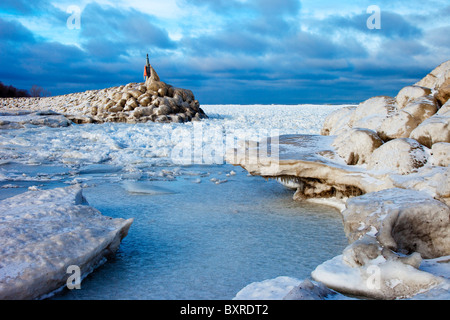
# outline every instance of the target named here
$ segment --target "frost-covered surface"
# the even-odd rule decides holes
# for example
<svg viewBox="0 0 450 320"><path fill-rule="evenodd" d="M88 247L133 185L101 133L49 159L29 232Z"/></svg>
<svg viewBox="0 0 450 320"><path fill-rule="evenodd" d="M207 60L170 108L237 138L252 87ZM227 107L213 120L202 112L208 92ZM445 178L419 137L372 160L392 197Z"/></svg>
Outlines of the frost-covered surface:
<svg viewBox="0 0 450 320"><path fill-rule="evenodd" d="M4 130L0 136L0 158L3 162L12 161L30 165L58 164L78 170L90 169L86 166L97 165L112 171L111 167L135 175L154 174L147 169L157 166L190 164L194 161L198 164L225 164L224 155L226 146L236 144L238 140L263 138L272 135L298 133L318 133L323 120L327 115L341 106L293 106L277 105L273 106L257 105L251 106L229 105L208 105L203 107L210 117L207 121L184 123L147 123L135 125L116 123L73 125L65 129L42 127L28 127L18 130ZM0 180L5 179L10 180L23 179L23 172L17 173L8 170L8 172L0 172Z"/></svg>
<svg viewBox="0 0 450 320"><path fill-rule="evenodd" d="M67 272L69 266L79 266L82 277L86 276L106 258L116 251L121 241L127 234L133 220L114 219L101 215L99 211L89 206L83 196L80 188L75 186L42 191L31 191L0 201L0 237L2 244L0 251L0 299L32 299L41 298L66 285L68 279L71 274Z"/></svg>
<svg viewBox="0 0 450 320"><path fill-rule="evenodd" d="M195 141L200 149L211 146L211 142L219 142L217 150L226 145L228 136L236 142L241 139L257 139L273 134L289 134L300 131L309 134L317 134L323 120L329 113L343 106L308 105L304 106L226 105L202 106L211 118L195 123L151 123L129 124L117 123L72 125L67 127L55 127L36 125L28 125L2 130L0 137L0 192L1 200L29 189L29 193L5 200L4 204L9 203L23 209L23 215L27 211L31 215L46 207L55 208L61 223L65 223L70 226L61 231L69 232L72 227L81 232L80 239L84 241L81 222L63 221L64 217L59 210L71 206L70 212L79 212L76 217L92 213L86 223L91 219L100 219L96 210L88 206L74 203L70 189L58 189L61 199L55 194L46 198L45 204L32 205L32 197L37 201L41 196L49 193L45 190L48 186L78 184L85 186L91 186L98 182L117 182L126 194L134 201L144 195L155 196L168 195L183 192L190 192L189 184L194 183L202 188L226 186L236 183L236 172L230 169L220 174L221 169L215 169L215 175L210 175L211 169L207 166L189 166L190 159L181 159L175 156L174 149L194 145ZM52 283L62 286L69 275L61 264L71 257L65 252L53 252L55 265L59 260L66 259L58 265L58 278ZM203 165L212 159L213 164L224 164L223 153L216 158L211 157L214 153L204 153L200 159ZM175 179L186 180L182 190L164 185L156 186L153 182L177 181ZM17 263L3 270L5 275L19 274L25 264ZM36 240L36 247L39 239L32 234L27 240ZM79 246L86 244L86 251L93 247L80 241ZM45 266L43 261L37 268L44 271ZM89 238L96 244L98 238ZM30 201L28 206L19 206ZM55 225L54 230L59 230L59 225ZM29 283L30 288L34 288L35 284ZM179 137L189 137L185 141ZM40 225L40 221L36 221L36 227ZM74 264L82 262L70 260ZM53 263L47 263L48 267L52 267ZM55 224L59 223L55 218Z"/></svg>
<svg viewBox="0 0 450 320"><path fill-rule="evenodd" d="M280 150L279 158L270 157L264 153L265 143L247 143L227 152L227 160L246 169L252 174L275 178L286 185L296 188L294 199L302 200L316 198L340 199L345 206L342 211L345 229L351 243L344 251L343 257L338 257L319 266L312 274L313 278L340 292L380 299L410 298L438 288L432 295L437 296L436 292L448 290L448 279L419 269L421 258L437 258L450 255L450 185L447 149L450 142L450 118L448 110L450 84L450 61L446 61L416 85L403 88L395 98L383 96L371 98L361 103L355 108L344 108L334 111L325 121L321 131L322 136L280 136L270 148ZM257 160L252 159L249 154L258 155ZM443 259L439 263L448 264L448 260ZM367 271L377 271L375 277ZM308 145L305 141L319 142ZM375 278L376 285L370 282Z"/></svg>
<svg viewBox="0 0 450 320"><path fill-rule="evenodd" d="M23 128L27 126L37 126L60 127L65 127L69 126L71 122L67 118L62 115L52 111L38 111L34 112L28 111L11 111L9 112L0 112L0 129L12 129Z"/></svg>

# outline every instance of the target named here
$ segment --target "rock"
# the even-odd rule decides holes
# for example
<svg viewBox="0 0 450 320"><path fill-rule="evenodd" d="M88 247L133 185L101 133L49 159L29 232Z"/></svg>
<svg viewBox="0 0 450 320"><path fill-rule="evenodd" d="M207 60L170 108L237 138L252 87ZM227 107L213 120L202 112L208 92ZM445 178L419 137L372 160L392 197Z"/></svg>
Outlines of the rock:
<svg viewBox="0 0 450 320"><path fill-rule="evenodd" d="M387 141L394 139L401 138L408 138L413 130L420 124L420 121L414 117L409 113L403 110L398 110L396 113L390 114L387 118L383 120L381 124L378 128L378 132L379 136L382 140Z"/></svg>
<svg viewBox="0 0 450 320"><path fill-rule="evenodd" d="M124 99L120 99L117 103L118 106L124 107L126 104L128 100Z"/></svg>
<svg viewBox="0 0 450 320"><path fill-rule="evenodd" d="M158 91L157 90L159 96L163 97L167 95L168 91L167 87L161 87L163 88L159 88Z"/></svg>
<svg viewBox="0 0 450 320"><path fill-rule="evenodd" d="M450 101L446 101L448 102L446 103L438 110L437 114L442 115L450 116Z"/></svg>
<svg viewBox="0 0 450 320"><path fill-rule="evenodd" d="M344 250L342 256L343 261L352 267L356 267L363 266L367 264L371 261L379 257L382 253L383 248L379 242L377 241L375 237L365 234L359 238L355 240L348 246Z"/></svg>
<svg viewBox="0 0 450 320"><path fill-rule="evenodd" d="M408 113L416 119L421 123L427 119L432 116L438 111L438 107L435 100L433 96L430 95L419 98L414 99L407 103L405 107L401 110Z"/></svg>
<svg viewBox="0 0 450 320"><path fill-rule="evenodd" d="M344 159L348 165L359 165L367 163L374 150L381 146L383 142L378 136L375 131L367 129L353 128L337 136L333 143L333 145L340 157Z"/></svg>
<svg viewBox="0 0 450 320"><path fill-rule="evenodd" d="M139 90L135 89L130 89L126 91L130 94L130 95L136 99L138 99L142 94L143 93Z"/></svg>
<svg viewBox="0 0 450 320"><path fill-rule="evenodd" d="M338 292L344 294L359 297L365 297L371 299L380 299L389 300L406 298L410 298L419 293L422 293L437 287L444 282L444 279L427 272L419 270L397 259L385 259L381 256L362 266L357 267L353 267L347 264L343 259L342 255L340 255L318 266L311 274L313 279Z"/></svg>
<svg viewBox="0 0 450 320"><path fill-rule="evenodd" d="M136 100L136 98L132 97L131 97L127 100L126 104L129 108L129 110L133 110L139 106Z"/></svg>
<svg viewBox="0 0 450 320"><path fill-rule="evenodd" d="M155 120L153 121L163 123L169 122L169 118L165 115L155 115L157 116Z"/></svg>
<svg viewBox="0 0 450 320"><path fill-rule="evenodd" d="M369 99L361 103L353 112L350 118L349 125L351 127L357 127L371 129L376 131L383 121L386 118L397 110L397 105L395 99L385 96L377 96Z"/></svg>
<svg viewBox="0 0 450 320"><path fill-rule="evenodd" d="M113 100L117 103L118 101L122 99L122 97L123 93L119 92L114 92L112 95L112 100Z"/></svg>
<svg viewBox="0 0 450 320"><path fill-rule="evenodd" d="M349 123L351 116L353 112L356 108L355 106L347 106L349 107L344 107L333 112L325 119L321 132L322 135L335 135L343 131L350 129Z"/></svg>
<svg viewBox="0 0 450 320"><path fill-rule="evenodd" d="M47 111L43 112L37 112L25 111L23 112L13 111L11 112L2 112L0 115L0 129L11 129L22 128L28 125L55 127L66 127L71 124L71 120L64 116L55 112L51 112Z"/></svg>
<svg viewBox="0 0 450 320"><path fill-rule="evenodd" d="M436 90L449 78L450 78L450 60L449 60L445 62L444 62L433 70L421 80L414 85L419 86L420 86Z"/></svg>
<svg viewBox="0 0 450 320"><path fill-rule="evenodd" d="M439 88L436 94L435 93L435 98L437 99L440 104L440 105L444 105L450 98L450 75L446 80Z"/></svg>
<svg viewBox="0 0 450 320"><path fill-rule="evenodd" d="M104 107L107 111L108 110L113 107L115 106L115 102L112 100L111 100L107 102Z"/></svg>
<svg viewBox="0 0 450 320"><path fill-rule="evenodd" d="M180 122L205 119L206 115L190 90L175 88L161 81L152 66L152 76L144 83L129 83L125 86L122 86L52 97L40 98L34 98L0 99L0 105L6 104L5 110L13 108L36 110L48 109L48 106L61 113L61 117L67 116L81 123L85 123L85 119L90 119L94 122L136 122L156 121L157 116L152 113L143 117L140 112L132 113L133 110L139 107L160 106L165 105L160 111L160 115L165 117L158 119L165 122L169 121ZM16 121L11 121L4 118L0 120L1 128L12 128L23 126ZM34 120L36 125L41 125L40 121L52 126L57 125L55 121L56 116L54 118L45 120ZM182 118L178 114L183 114Z"/></svg>
<svg viewBox="0 0 450 320"><path fill-rule="evenodd" d="M450 165L450 143L442 142L438 143L433 144L431 151L432 155L433 163L433 165L438 166L449 167Z"/></svg>
<svg viewBox="0 0 450 320"><path fill-rule="evenodd" d="M297 286L292 289L282 300L323 300L327 297L335 295L337 293L331 290L321 283L314 283L308 279L305 279Z"/></svg>
<svg viewBox="0 0 450 320"><path fill-rule="evenodd" d="M119 112L124 110L124 109L121 105L117 105L113 107L108 109L108 111L114 113Z"/></svg>
<svg viewBox="0 0 450 320"><path fill-rule="evenodd" d="M400 176L401 175L390 175L389 179L394 187L405 189L409 189L421 191L434 198L450 206L450 167L432 166L428 165L423 167L417 172L413 174ZM433 161L433 156L430 162Z"/></svg>
<svg viewBox="0 0 450 320"><path fill-rule="evenodd" d="M159 116L163 115L165 116L169 115L172 111L170 107L166 105L162 104L164 105L161 105L157 108L155 113Z"/></svg>
<svg viewBox="0 0 450 320"><path fill-rule="evenodd" d="M393 172L400 174L408 174L425 165L428 160L428 155L423 146L413 139L405 138L401 138L392 140L384 144L373 152L367 167L370 170Z"/></svg>
<svg viewBox="0 0 450 320"><path fill-rule="evenodd" d="M409 137L416 140L425 146L431 148L433 144L440 142L450 142L450 115L446 114L436 114L426 120L422 123L415 129L411 133Z"/></svg>
<svg viewBox="0 0 450 320"><path fill-rule="evenodd" d="M400 90L397 96L396 97L396 101L399 109L401 109L405 107L409 102L415 99L423 97L431 94L431 89L429 88L422 87L412 85L414 86L407 86Z"/></svg>
<svg viewBox="0 0 450 320"><path fill-rule="evenodd" d="M145 85L140 85L138 88L138 90L142 93L146 93L147 89Z"/></svg>
<svg viewBox="0 0 450 320"><path fill-rule="evenodd" d="M31 191L0 201L0 220L2 224L0 231L0 237L2 244L0 251L0 299L39 299L65 286L71 274L66 272L69 266L79 267L83 278L116 252L123 238L127 235L133 219L114 219L101 215L100 212L88 205L79 187L69 187L47 190Z"/></svg>
<svg viewBox="0 0 450 320"><path fill-rule="evenodd" d="M450 254L450 209L447 205L420 191L392 188L349 199L346 204L346 209L342 212L345 232L350 243L354 242L368 234L374 236L382 247L403 254L420 253L423 258L434 258Z"/></svg>
<svg viewBox="0 0 450 320"><path fill-rule="evenodd" d="M124 92L122 95L122 99L126 101L133 96L128 92Z"/></svg>

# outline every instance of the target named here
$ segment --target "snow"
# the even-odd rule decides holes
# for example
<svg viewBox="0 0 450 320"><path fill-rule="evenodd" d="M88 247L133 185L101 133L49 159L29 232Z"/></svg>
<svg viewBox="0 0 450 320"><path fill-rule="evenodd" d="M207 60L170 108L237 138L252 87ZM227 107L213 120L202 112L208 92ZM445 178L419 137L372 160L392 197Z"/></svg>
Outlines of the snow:
<svg viewBox="0 0 450 320"><path fill-rule="evenodd" d="M445 264L445 272L447 279L439 275L438 271L431 268L436 264L435 260L424 260L420 269L415 268L397 261L389 260L374 260L370 263L359 268L351 267L344 262L342 254L325 262L316 268L312 273L313 279L322 282L330 288L339 288L339 291L350 295L370 297L377 299L425 299L429 297L440 299L444 299L448 298L448 290L450 283L448 280L448 263Z"/></svg>
<svg viewBox="0 0 450 320"><path fill-rule="evenodd" d="M187 123L144 123L134 125L117 123L73 125L66 127L54 128L44 125L2 130L0 138L0 179L2 190L16 190L26 182L30 191L14 198L3 200L0 204L3 219L20 218L24 226L29 226L27 219L37 219L43 223L32 227L50 227L49 232L37 233L27 238L16 238L17 242L6 246L10 250L19 248L19 241L36 243L48 237L50 231L58 231L58 236L54 239L67 251L66 241L84 241L88 251L88 237L81 236L93 217L101 220L101 215L83 202L82 194L74 191L71 187L58 189L55 194L41 189L40 184L49 181L59 181L65 183L94 183L98 177L120 182L124 191L133 194L156 195L180 191L161 187L157 182L183 177L197 183L205 182L214 185L226 182L234 175L232 170L224 177L210 177L206 165L225 164L225 150L237 146L238 140L260 141L271 137L285 135L281 151L285 160L292 156L305 158L317 172L332 179L342 178L370 191L376 191L397 186L425 191L432 196L442 196L443 190L448 190L448 167L432 168L425 166L407 177L400 175L383 176L375 172L367 172L365 166L349 166L340 158L331 158L321 151L333 151L332 142L335 138L317 136L327 115L350 106L266 105L243 106L239 105L207 105L202 107L210 118L206 121ZM433 283L433 289L426 292L435 297L448 297L448 284L446 280L440 282L435 279L448 279L448 263L440 260L422 260L421 271L399 262L376 259L371 263L394 277L386 277L384 290L402 290L403 297L426 298L424 292L414 295L404 289L404 285L412 281ZM337 286L343 285L358 293L372 292L367 286L367 275L361 273L362 268L350 268L339 256L317 267L313 274L322 282ZM277 278L251 283L236 294L236 299L282 299L303 281L282 276ZM32 268L41 272L45 272L45 265L31 245L28 259L23 260L1 259L0 279L21 278L31 262L38 264ZM324 199L310 199L335 206L344 212L346 198L330 198ZM69 219L81 219L76 230L58 224L69 211ZM361 232L365 227L367 235L376 236L378 229L366 223L356 226ZM103 232L114 232L118 227L113 225L98 232L98 238L104 236ZM300 134L307 135L302 144L291 137ZM364 109L359 120L371 118ZM333 170L324 169L323 163L333 164ZM390 107L383 104L381 109L387 114ZM335 295L333 299L349 299L341 295ZM50 226L50 220L56 220L57 225ZM46 254L65 255L46 251ZM36 288L37 284L30 284L30 288ZM17 232L23 231L19 225ZM96 238L94 243L102 242ZM1 234L6 228L0 228Z"/></svg>
<svg viewBox="0 0 450 320"><path fill-rule="evenodd" d="M234 300L280 300L284 298L289 292L301 283L301 281L295 278L282 276L272 279L265 280L258 282L254 282L248 285L238 292L234 298Z"/></svg>
<svg viewBox="0 0 450 320"><path fill-rule="evenodd" d="M57 164L70 167L76 171L87 165L107 165L117 167L127 172L143 172L155 166L197 164L223 164L225 151L230 146L234 146L238 140L259 140L273 135L298 133L313 134L319 132L322 120L331 112L342 106L277 105L275 106L259 105L244 106L240 105L206 105L202 107L210 117L207 121L184 123L154 123L128 124L116 123L73 125L64 129L32 126L16 130L3 130L0 139L0 159L7 161L18 162L24 164ZM6 179L13 181L17 177L8 171Z"/></svg>

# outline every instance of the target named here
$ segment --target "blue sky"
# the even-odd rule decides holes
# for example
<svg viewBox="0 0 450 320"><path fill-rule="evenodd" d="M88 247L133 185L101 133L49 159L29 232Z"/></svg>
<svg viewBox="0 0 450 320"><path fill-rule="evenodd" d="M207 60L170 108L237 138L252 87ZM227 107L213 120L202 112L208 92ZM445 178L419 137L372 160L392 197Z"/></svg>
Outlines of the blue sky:
<svg viewBox="0 0 450 320"><path fill-rule="evenodd" d="M395 95L402 87L416 82L439 64L450 59L450 5L447 0L371 1L289 0L174 0L127 1L91 0L70 1L33 0L2 0L0 4L0 81L26 90L35 84L44 87L54 95L115 86L135 82L141 82L146 52L162 80L174 86L191 89L201 104L232 103L240 104L356 103L376 95ZM366 9L373 4L380 8L381 29L369 29L366 22L372 16ZM70 29L66 23L73 13L67 9L74 5L81 9L79 29Z"/></svg>

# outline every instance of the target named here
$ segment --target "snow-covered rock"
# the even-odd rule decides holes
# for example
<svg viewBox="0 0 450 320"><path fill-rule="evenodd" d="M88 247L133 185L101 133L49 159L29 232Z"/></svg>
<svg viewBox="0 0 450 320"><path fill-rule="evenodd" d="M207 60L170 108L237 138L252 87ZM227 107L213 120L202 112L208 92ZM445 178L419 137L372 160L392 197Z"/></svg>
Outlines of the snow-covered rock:
<svg viewBox="0 0 450 320"><path fill-rule="evenodd" d="M409 138L410 134L421 122L409 113L403 110L398 110L398 111L390 115L382 122L378 128L378 134L383 141L388 141L393 139L402 138Z"/></svg>
<svg viewBox="0 0 450 320"><path fill-rule="evenodd" d="M429 95L412 100L408 103L406 105L402 110L408 113L416 119L421 123L433 115L438 111L438 107L435 99L433 96Z"/></svg>
<svg viewBox="0 0 450 320"><path fill-rule="evenodd" d="M293 289L301 282L297 279L285 276L281 276L274 279L265 280L260 282L254 282L248 285L239 291L232 300L280 300L284 297Z"/></svg>
<svg viewBox="0 0 450 320"><path fill-rule="evenodd" d="M120 122L133 123L152 121L156 122L183 122L208 118L201 108L198 100L196 100L191 90L176 88L161 81L152 67L152 76L144 83L130 83L124 86L115 87L98 90L94 90L52 97L38 98L0 98L0 104L5 110L38 111L50 109L63 115L75 123L81 124L86 123ZM147 114L132 111L140 107L149 107ZM3 124L0 118L0 126Z"/></svg>
<svg viewBox="0 0 450 320"><path fill-rule="evenodd" d="M336 135L343 131L350 129L349 122L352 114L356 108L356 106L348 106L337 110L333 112L326 118L322 127L321 134L324 135Z"/></svg>
<svg viewBox="0 0 450 320"><path fill-rule="evenodd" d="M34 112L30 111L23 111L4 111L0 112L0 129L13 129L22 128L26 126L37 126L60 127L68 127L72 122L61 114L51 111L52 110Z"/></svg>
<svg viewBox="0 0 450 320"><path fill-rule="evenodd" d="M446 102L437 112L437 114L441 115L450 116L450 100Z"/></svg>
<svg viewBox="0 0 450 320"><path fill-rule="evenodd" d="M448 167L450 166L450 143L442 142L438 143L433 144L431 151L433 156L433 165L439 166Z"/></svg>
<svg viewBox="0 0 450 320"><path fill-rule="evenodd" d="M371 170L394 172L400 174L408 174L413 172L427 163L429 154L423 146L413 139L405 138L401 138L392 140L384 144L373 152L368 163L367 168Z"/></svg>
<svg viewBox="0 0 450 320"><path fill-rule="evenodd" d="M371 129L378 132L378 128L384 120L386 118L397 110L397 104L394 98L386 96L377 96L369 99L359 104L359 105L353 112L350 118L349 123L349 127L357 127Z"/></svg>
<svg viewBox="0 0 450 320"><path fill-rule="evenodd" d="M445 81L438 89L436 94L435 95L436 98L441 105L444 105L450 98L450 77L445 80Z"/></svg>
<svg viewBox="0 0 450 320"><path fill-rule="evenodd" d="M449 282L445 279L413 267L398 260L386 259L381 256L372 260L368 263L358 267L351 266L345 262L341 254L332 259L325 262L317 267L311 274L314 280L323 283L328 287L341 293L354 296L366 297L374 299L395 299L410 298L416 295L437 287L445 283Z"/></svg>
<svg viewBox="0 0 450 320"><path fill-rule="evenodd" d="M396 101L398 105L399 109L401 109L405 107L409 102L417 98L423 97L431 94L431 90L432 89L418 86L406 86L400 90L396 97Z"/></svg>
<svg viewBox="0 0 450 320"><path fill-rule="evenodd" d="M449 78L450 78L450 60L447 60L449 61L444 62L437 67L433 70L427 75L425 77L415 84L416 86L420 86L436 90Z"/></svg>
<svg viewBox="0 0 450 320"><path fill-rule="evenodd" d="M450 142L450 116L447 112L446 114L436 114L429 118L423 122L416 128L411 132L410 137L411 138L416 140L425 146L431 148L433 144L440 142Z"/></svg>
<svg viewBox="0 0 450 320"><path fill-rule="evenodd" d="M352 165L359 165L367 163L375 149L379 148L383 143L383 142L374 130L358 128L353 128L338 135L334 141L333 145L340 157L344 159L347 164Z"/></svg>
<svg viewBox="0 0 450 320"><path fill-rule="evenodd" d="M315 283L309 280L310 279L305 279L297 286L292 289L287 295L283 297L283 300L324 300L330 296L336 295L336 292L331 290L321 283Z"/></svg>
<svg viewBox="0 0 450 320"><path fill-rule="evenodd" d="M68 267L74 266L79 268L82 279L108 257L115 253L122 240L127 234L133 220L115 219L103 215L97 210L89 206L82 194L82 189L75 186L49 190L31 191L0 201L0 237L2 245L0 249L0 299L36 299L44 297L59 289L64 287L72 274L68 272Z"/></svg>
<svg viewBox="0 0 450 320"><path fill-rule="evenodd" d="M342 212L345 232L350 242L354 242L367 234L374 235L382 247L404 254L410 254L414 252L420 253L423 258L434 258L450 254L450 209L447 205L420 191L395 188L380 191L349 199L346 204L346 209Z"/></svg>

